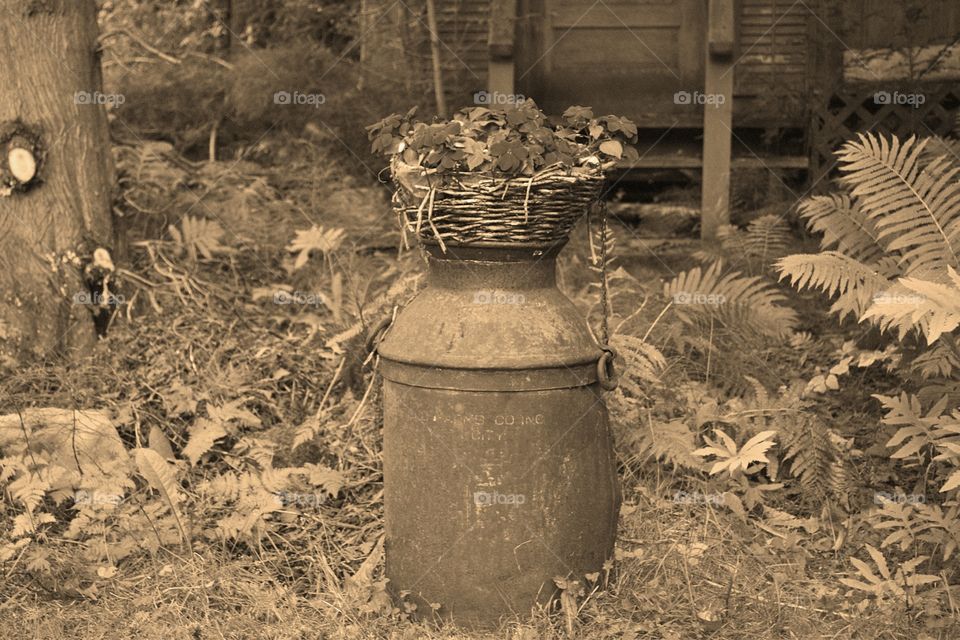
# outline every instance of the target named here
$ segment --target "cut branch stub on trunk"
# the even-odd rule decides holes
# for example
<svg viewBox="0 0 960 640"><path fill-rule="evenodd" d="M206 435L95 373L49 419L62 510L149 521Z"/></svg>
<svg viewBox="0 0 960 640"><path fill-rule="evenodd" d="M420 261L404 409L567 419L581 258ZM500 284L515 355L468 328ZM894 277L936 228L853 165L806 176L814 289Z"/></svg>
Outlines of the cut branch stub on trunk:
<svg viewBox="0 0 960 640"><path fill-rule="evenodd" d="M76 295L87 291L80 262L70 256L86 255L95 248L115 246L111 216L113 172L105 107L101 101L83 101L77 96L100 95L103 88L97 50L97 9L95 0L0 0L0 107L0 370L23 362L30 357L84 352L96 341L91 305L75 303Z"/></svg>
<svg viewBox="0 0 960 640"><path fill-rule="evenodd" d="M18 120L0 124L0 148L3 152L0 158L0 196L8 196L18 192L24 192L41 182L39 175L44 156L44 149L39 131L36 127L31 127Z"/></svg>

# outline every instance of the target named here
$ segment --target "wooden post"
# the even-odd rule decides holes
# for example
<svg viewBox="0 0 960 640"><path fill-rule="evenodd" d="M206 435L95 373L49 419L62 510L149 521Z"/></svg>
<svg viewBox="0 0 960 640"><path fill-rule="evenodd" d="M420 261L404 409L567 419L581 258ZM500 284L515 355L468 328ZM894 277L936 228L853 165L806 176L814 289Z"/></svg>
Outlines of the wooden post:
<svg viewBox="0 0 960 640"><path fill-rule="evenodd" d="M735 28L735 0L709 0L709 14L705 75L704 132L701 213L701 239L706 240L715 240L719 226L730 223L729 201L734 74Z"/></svg>
<svg viewBox="0 0 960 640"><path fill-rule="evenodd" d="M434 89L437 113L442 118L446 118L447 110L440 55L440 42L439 38L435 4L433 0L426 0L427 13L428 17L428 26L430 33L431 54L433 73Z"/></svg>
<svg viewBox="0 0 960 640"><path fill-rule="evenodd" d="M489 53L488 76L488 90L490 94L512 95L515 91L514 66L514 41L516 13L516 0L491 0L491 8L488 43Z"/></svg>

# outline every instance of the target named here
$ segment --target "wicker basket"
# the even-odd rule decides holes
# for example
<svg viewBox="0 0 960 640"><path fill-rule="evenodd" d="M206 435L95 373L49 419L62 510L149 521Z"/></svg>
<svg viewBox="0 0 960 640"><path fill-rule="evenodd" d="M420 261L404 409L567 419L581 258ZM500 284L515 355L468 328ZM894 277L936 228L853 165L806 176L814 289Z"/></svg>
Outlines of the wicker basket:
<svg viewBox="0 0 960 640"><path fill-rule="evenodd" d="M599 199L604 180L601 168L579 167L573 170L559 165L547 167L530 177L501 178L477 173L458 173L426 174L422 168L395 161L391 167L396 188L393 199L393 206L403 228L413 232L423 239L434 239L442 245L487 242L553 244L565 239L578 219Z"/></svg>

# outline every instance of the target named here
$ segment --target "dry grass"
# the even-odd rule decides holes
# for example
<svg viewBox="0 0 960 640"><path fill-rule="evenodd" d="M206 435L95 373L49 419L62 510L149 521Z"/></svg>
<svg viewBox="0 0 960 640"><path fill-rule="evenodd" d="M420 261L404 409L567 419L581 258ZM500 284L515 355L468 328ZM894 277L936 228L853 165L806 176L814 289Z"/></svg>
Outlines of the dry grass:
<svg viewBox="0 0 960 640"><path fill-rule="evenodd" d="M171 290L162 294L163 313L139 311L132 322L120 322L88 358L69 367L57 362L25 368L0 382L0 413L27 406L135 407L134 420L124 423L120 433L131 445L154 424L165 429L176 446L182 446L186 419L169 408L168 396L176 379L214 399L245 394L265 426L251 435L275 443L277 466L321 461L342 472L347 482L337 498L310 510L282 511L259 543L234 543L198 536L192 554L173 546L135 553L119 563L116 576L93 581L97 592L79 593L57 578L41 579L14 563L0 564L0 638L138 638L163 640L213 638L451 639L455 638L556 639L799 638L960 638L960 625L930 628L922 615L893 602L860 610L847 600L836 578L847 571L852 542L833 552L833 530L802 540L770 534L711 504L679 504L669 498L684 481L651 460L625 467L616 567L580 605L575 620L556 610L535 610L529 620L509 622L496 632L471 634L382 613L364 613L371 591L348 583L382 535L382 488L379 423L376 410L366 410L352 425L347 423L369 378L342 379L334 386L332 407L316 440L295 450L290 447L294 428L315 413L341 358L323 343L339 327L323 316L319 330L304 321L304 309L251 302L251 288L285 279L280 267L285 243L303 222L300 210L323 210L315 183L305 179L300 190L291 187L292 213L265 221L252 215L229 218L226 223L241 237L258 239L255 250L198 267L197 275L209 285L207 298L182 304ZM351 234L366 238L348 263L354 275L386 273L396 255L370 248L386 236L357 226ZM67 566L78 544L53 535L45 542ZM193 481L224 468L222 458L191 471ZM211 513L191 512L196 531L211 525ZM307 220L334 226L343 223L335 211ZM0 520L5 527L14 507L5 501ZM621 443L620 459L631 460L636 456Z"/></svg>

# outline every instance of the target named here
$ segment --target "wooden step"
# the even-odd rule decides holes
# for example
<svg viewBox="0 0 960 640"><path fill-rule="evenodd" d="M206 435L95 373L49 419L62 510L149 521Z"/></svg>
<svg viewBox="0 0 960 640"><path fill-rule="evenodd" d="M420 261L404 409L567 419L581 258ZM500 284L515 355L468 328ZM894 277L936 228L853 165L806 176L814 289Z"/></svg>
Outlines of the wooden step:
<svg viewBox="0 0 960 640"><path fill-rule="evenodd" d="M637 163L622 162L615 169L626 171L641 169L702 169L702 157L697 155L679 154L650 154L642 156ZM765 155L763 156L739 156L731 159L731 166L735 169L807 169L809 164L807 156L781 155Z"/></svg>

